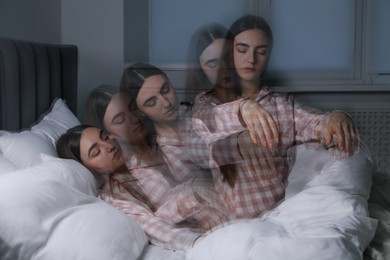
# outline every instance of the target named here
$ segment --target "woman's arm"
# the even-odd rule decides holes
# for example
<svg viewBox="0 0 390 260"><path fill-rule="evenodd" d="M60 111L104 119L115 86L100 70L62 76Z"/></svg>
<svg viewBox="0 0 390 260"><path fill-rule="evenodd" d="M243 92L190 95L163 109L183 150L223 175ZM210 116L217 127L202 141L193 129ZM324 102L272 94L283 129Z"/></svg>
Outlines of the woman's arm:
<svg viewBox="0 0 390 260"><path fill-rule="evenodd" d="M195 98L193 110L193 117L202 121L203 121L211 133L235 133L244 129L248 130L253 143L261 142L262 146L271 146L279 142L279 136L277 127L272 117L265 108L256 102L249 99L242 98L234 101L221 104L207 93L201 93Z"/></svg>
<svg viewBox="0 0 390 260"><path fill-rule="evenodd" d="M156 216L148 206L140 201L134 198L132 194L117 181L111 180L109 185L106 185L100 197L107 202L133 218L143 229L149 238L151 243L172 250L189 250L193 245L196 239L202 235L202 234L187 227L180 227L172 223L165 219Z"/></svg>
<svg viewBox="0 0 390 260"><path fill-rule="evenodd" d="M307 106L303 106L290 96L290 101L294 109L294 117L296 132L297 133L296 138L299 141L316 140L327 146L331 145L332 143L336 143L339 150L345 152L348 156L353 154L355 150L359 149L360 143L360 138L359 133L351 117L344 112L340 111L336 111L325 113L313 108Z"/></svg>
<svg viewBox="0 0 390 260"><path fill-rule="evenodd" d="M213 97L206 93L201 93L195 98L194 103L192 110L192 117L201 120L207 127L211 133L216 133L225 132L227 133L239 131L245 129L242 121L240 120L239 115L240 103L245 99L241 99L223 104L217 103L218 101L213 98Z"/></svg>

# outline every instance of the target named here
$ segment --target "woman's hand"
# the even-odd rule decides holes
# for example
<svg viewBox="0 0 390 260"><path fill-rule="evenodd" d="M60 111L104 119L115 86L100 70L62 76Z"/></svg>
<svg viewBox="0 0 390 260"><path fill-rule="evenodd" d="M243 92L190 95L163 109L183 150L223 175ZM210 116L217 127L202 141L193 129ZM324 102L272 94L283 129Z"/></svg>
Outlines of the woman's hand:
<svg viewBox="0 0 390 260"><path fill-rule="evenodd" d="M272 174L276 173L276 164L273 156L271 150L266 147L259 146L250 142L248 136L248 131L243 131L238 137L238 146L240 153L248 168L248 173L252 178L256 173L261 172L266 179Z"/></svg>
<svg viewBox="0 0 390 260"><path fill-rule="evenodd" d="M354 152L360 148L360 138L358 130L353 121L352 118L345 113L341 111L334 111L331 115L329 121L326 131L325 136L325 142L327 146L335 142L339 150L345 152L347 156L351 156Z"/></svg>
<svg viewBox="0 0 390 260"><path fill-rule="evenodd" d="M256 144L260 141L264 147L271 147L275 144L279 144L279 136L277 127L272 117L269 112L264 109L261 105L254 101L249 99L244 99L240 104L240 112L241 118L248 130L251 138L252 142Z"/></svg>

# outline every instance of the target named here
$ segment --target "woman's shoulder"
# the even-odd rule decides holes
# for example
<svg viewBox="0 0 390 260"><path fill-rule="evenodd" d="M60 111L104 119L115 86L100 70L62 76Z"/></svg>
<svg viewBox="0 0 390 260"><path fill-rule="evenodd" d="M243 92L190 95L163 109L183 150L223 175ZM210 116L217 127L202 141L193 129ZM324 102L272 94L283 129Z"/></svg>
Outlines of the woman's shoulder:
<svg viewBox="0 0 390 260"><path fill-rule="evenodd" d="M208 99L212 97L213 90L204 90L200 92L195 96L194 102L205 99Z"/></svg>
<svg viewBox="0 0 390 260"><path fill-rule="evenodd" d="M262 86L261 91L260 89L259 95L260 97L264 96L268 96L273 99L276 99L282 101L287 101L293 98L293 95L290 93L284 90L277 89L267 86Z"/></svg>
<svg viewBox="0 0 390 260"><path fill-rule="evenodd" d="M203 106L209 104L214 105L218 105L222 103L215 95L215 90L206 90L208 91L203 91L197 94L194 101L194 106L192 107L199 108L199 106Z"/></svg>

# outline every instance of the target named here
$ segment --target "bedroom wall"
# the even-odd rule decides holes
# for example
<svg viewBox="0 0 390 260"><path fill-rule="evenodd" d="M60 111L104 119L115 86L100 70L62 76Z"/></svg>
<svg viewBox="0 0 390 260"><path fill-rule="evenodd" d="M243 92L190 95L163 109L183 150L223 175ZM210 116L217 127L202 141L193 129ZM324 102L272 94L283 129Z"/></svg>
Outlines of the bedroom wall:
<svg viewBox="0 0 390 260"><path fill-rule="evenodd" d="M76 44L79 49L79 77L78 100L78 117L82 122L85 118L85 101L90 91L94 88L101 84L107 84L118 85L124 67L123 36L123 0L108 1L104 0L64 0L62 3L62 25L61 29L62 33L62 42Z"/></svg>
<svg viewBox="0 0 390 260"><path fill-rule="evenodd" d="M108 1L102 0L85 0L81 1L75 0L0 0L0 36L41 42L75 44L79 47L79 77L78 100L78 116L82 122L85 117L85 100L91 89L101 84L118 84L124 64L123 43L123 0Z"/></svg>
<svg viewBox="0 0 390 260"><path fill-rule="evenodd" d="M24 40L39 41L50 43L61 43L61 0L0 0L0 36L20 39Z"/></svg>

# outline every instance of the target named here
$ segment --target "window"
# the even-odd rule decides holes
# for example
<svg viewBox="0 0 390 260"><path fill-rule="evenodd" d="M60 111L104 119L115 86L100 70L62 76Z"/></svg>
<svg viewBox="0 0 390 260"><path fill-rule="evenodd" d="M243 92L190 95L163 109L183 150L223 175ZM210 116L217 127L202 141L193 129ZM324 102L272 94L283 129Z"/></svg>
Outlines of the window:
<svg viewBox="0 0 390 260"><path fill-rule="evenodd" d="M294 0L215 0L211 1L203 0L194 1L172 0L125 0L125 62L147 61L168 69L182 69L185 63L188 45L193 31L202 24L213 21L222 23L228 27L237 18L246 13L263 16L270 24L273 31L275 40L267 75L270 83L274 85L306 85L310 88L329 90L328 86L333 86L334 91L341 84L357 89L363 89L369 85L372 90L379 89L390 82L390 47L390 15L390 1L386 0Z"/></svg>
<svg viewBox="0 0 390 260"><path fill-rule="evenodd" d="M215 0L211 1L205 0L190 1L176 0L132 0L130 1L124 1L125 9L125 32L138 30L139 39L136 35L125 35L125 49L143 49L142 53L133 51L126 52L125 60L129 62L134 61L134 58L141 59L157 64L161 67L181 67L187 61L187 51L191 35L200 26L209 22L218 22L228 27L237 18L241 16L246 12L248 5L246 1L238 0ZM145 16L149 18L145 22ZM148 32L147 36L144 32ZM146 48L147 52L143 52Z"/></svg>
<svg viewBox="0 0 390 260"><path fill-rule="evenodd" d="M259 0L262 10L258 10L256 14L261 15L269 21L274 33L275 43L268 70L268 75L270 82L274 81L275 85L282 84L298 85L302 84L315 85L316 89L321 89L321 85L333 85L336 91L339 84L347 84L356 89L364 89L358 86L370 85L371 89L384 89L371 85L377 83L390 84L390 49L385 46L390 46L390 16L386 15L390 12L390 2L386 0L346 0L342 1L334 0L297 0L293 1L285 0Z"/></svg>
<svg viewBox="0 0 390 260"><path fill-rule="evenodd" d="M285 0L273 0L271 5L269 22L273 31L275 43L269 66L270 70L279 71L283 73L300 73L305 72L321 74L321 72L341 72L343 76L348 75L352 78L354 74L355 59L359 59L355 55L355 29L357 25L355 21L355 12L356 6L354 0L312 0L308 1L304 0L297 0L293 1Z"/></svg>
<svg viewBox="0 0 390 260"><path fill-rule="evenodd" d="M374 82L380 83L383 82L390 82L390 27L388 26L390 23L390 17L388 14L390 10L390 1L386 0L372 0L367 2L367 17L369 18L367 22L367 31L366 42L367 46L366 59L367 64L366 69L367 77Z"/></svg>

